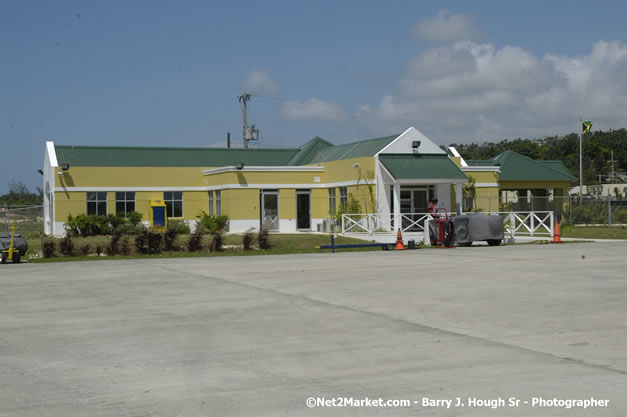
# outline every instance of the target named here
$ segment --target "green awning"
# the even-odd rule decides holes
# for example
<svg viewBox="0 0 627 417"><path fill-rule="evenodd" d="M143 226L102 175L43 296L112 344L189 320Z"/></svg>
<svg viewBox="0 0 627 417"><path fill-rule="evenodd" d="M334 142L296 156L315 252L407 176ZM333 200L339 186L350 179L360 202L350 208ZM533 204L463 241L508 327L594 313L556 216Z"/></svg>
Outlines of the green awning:
<svg viewBox="0 0 627 417"><path fill-rule="evenodd" d="M398 180L404 179L429 180L443 179L459 181L457 180L467 180L467 177L453 161L445 154L380 154L379 159L394 178Z"/></svg>

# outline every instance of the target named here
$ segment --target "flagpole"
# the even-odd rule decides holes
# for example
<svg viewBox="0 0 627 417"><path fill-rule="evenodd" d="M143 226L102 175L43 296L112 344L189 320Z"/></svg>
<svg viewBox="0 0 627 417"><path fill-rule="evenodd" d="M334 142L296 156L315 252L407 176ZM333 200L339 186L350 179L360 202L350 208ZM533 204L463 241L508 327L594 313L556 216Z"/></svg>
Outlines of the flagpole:
<svg viewBox="0 0 627 417"><path fill-rule="evenodd" d="M583 125L583 121L581 117L579 118L580 122L579 125L580 129L579 134L579 152L579 166L580 188L580 201L583 194L583 178L582 171L583 173L582 166L582 141Z"/></svg>

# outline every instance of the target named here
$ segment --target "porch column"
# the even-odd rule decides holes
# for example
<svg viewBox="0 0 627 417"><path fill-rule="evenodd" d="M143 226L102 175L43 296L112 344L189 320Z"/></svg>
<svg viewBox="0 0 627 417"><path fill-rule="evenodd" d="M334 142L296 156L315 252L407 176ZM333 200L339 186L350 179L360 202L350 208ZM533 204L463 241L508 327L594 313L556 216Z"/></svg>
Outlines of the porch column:
<svg viewBox="0 0 627 417"><path fill-rule="evenodd" d="M392 197L394 202L393 217L394 221L393 225L394 231L402 227L402 222L400 216L401 199L400 198L400 184L396 182L393 186L393 193Z"/></svg>
<svg viewBox="0 0 627 417"><path fill-rule="evenodd" d="M462 184L460 183L456 183L455 186L455 194L456 198L455 205L455 210L453 211L457 211L457 207L459 206L461 212L457 213L458 215L462 214L463 206L462 200L463 200Z"/></svg>

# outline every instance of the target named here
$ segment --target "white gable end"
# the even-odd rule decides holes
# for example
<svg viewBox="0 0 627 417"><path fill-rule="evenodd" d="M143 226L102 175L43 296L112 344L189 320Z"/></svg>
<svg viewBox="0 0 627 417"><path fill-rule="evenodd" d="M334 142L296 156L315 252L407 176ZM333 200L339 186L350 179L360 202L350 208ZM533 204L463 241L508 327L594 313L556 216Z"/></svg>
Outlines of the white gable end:
<svg viewBox="0 0 627 417"><path fill-rule="evenodd" d="M412 126L403 133L379 152L376 154L389 153L408 153L431 154L447 154L436 144L419 131ZM421 143L417 149L417 152L414 152L412 145L414 141L418 141Z"/></svg>

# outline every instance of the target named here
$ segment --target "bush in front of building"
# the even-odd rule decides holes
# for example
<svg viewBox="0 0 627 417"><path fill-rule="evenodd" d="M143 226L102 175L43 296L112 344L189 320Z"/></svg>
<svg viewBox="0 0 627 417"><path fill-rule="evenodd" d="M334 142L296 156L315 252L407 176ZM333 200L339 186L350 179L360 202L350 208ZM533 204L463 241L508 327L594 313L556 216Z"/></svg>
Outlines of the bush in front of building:
<svg viewBox="0 0 627 417"><path fill-rule="evenodd" d="M189 238L186 245L188 251L191 252L195 252L199 251L202 247L202 243L203 231L201 227L197 227L195 231Z"/></svg>
<svg viewBox="0 0 627 417"><path fill-rule="evenodd" d="M55 256L57 251L57 246L55 240L47 238L42 240L42 256L45 258L51 258Z"/></svg>
<svg viewBox="0 0 627 417"><path fill-rule="evenodd" d="M342 216L345 214L361 214L362 210L360 202L353 197L352 193L349 193L348 198L346 203L339 206L334 216L336 221L336 224L341 225L342 223ZM352 219L359 222L360 216L356 216Z"/></svg>
<svg viewBox="0 0 627 417"><path fill-rule="evenodd" d="M213 234L213 238L210 247L210 251L213 252L220 252L224 250L223 246L224 242L224 235L222 231L218 230Z"/></svg>
<svg viewBox="0 0 627 417"><path fill-rule="evenodd" d="M182 220L168 220L167 229L165 230L174 232L177 234L190 234L191 232L189 225L184 221Z"/></svg>
<svg viewBox="0 0 627 417"><path fill-rule="evenodd" d="M260 249L265 249L263 250L271 249L272 245L269 239L269 233L267 228L266 227L262 227L258 235L258 244Z"/></svg>
<svg viewBox="0 0 627 417"><path fill-rule="evenodd" d="M210 215L201 209L199 215L195 216L199 219L197 222L197 227L202 226L206 230L212 235L219 231L226 231L228 224L229 219L227 215L218 215L220 216Z"/></svg>
<svg viewBox="0 0 627 417"><path fill-rule="evenodd" d="M146 229L144 229L136 235L135 240L135 244L137 253L144 254L156 254L161 252L161 244L163 235L159 233L152 232Z"/></svg>
<svg viewBox="0 0 627 417"><path fill-rule="evenodd" d="M141 214L136 212L129 212L126 217L119 215L110 214L102 216L81 214L75 216L69 215L66 221L65 226L66 234L75 237L79 236L82 237L114 234L112 233L132 234L138 233L141 228Z"/></svg>
<svg viewBox="0 0 627 417"><path fill-rule="evenodd" d="M252 249L254 242L254 236L251 229L248 229L244 234L242 238L242 243L243 249L247 251Z"/></svg>
<svg viewBox="0 0 627 417"><path fill-rule="evenodd" d="M166 251L172 251L177 249L175 245L175 241L180 232L181 228L176 224L173 225L169 223L164 233L164 242ZM185 225L188 231L189 231L189 226Z"/></svg>
<svg viewBox="0 0 627 417"><path fill-rule="evenodd" d="M74 241L70 235L66 235L59 243L59 249L62 254L66 256L73 256L75 251Z"/></svg>

